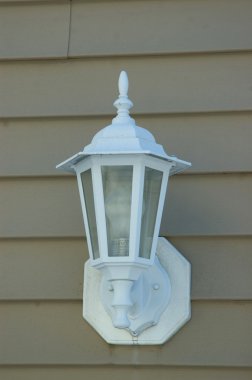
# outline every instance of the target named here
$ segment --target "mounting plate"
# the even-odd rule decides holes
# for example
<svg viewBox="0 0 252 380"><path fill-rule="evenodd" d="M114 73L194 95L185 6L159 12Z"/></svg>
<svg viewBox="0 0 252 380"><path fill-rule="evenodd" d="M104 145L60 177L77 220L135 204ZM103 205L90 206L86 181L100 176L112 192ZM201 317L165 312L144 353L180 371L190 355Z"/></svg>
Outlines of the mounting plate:
<svg viewBox="0 0 252 380"><path fill-rule="evenodd" d="M144 345L162 344L175 334L190 318L191 314L190 309L190 275L191 271L190 264L179 252L176 248L169 243L165 238L158 238L157 256L162 268L160 268L158 263L144 274L135 285L136 295L142 294L144 298L144 302L128 312L131 323L129 330L115 328L112 323L111 316L113 309L111 306L112 290L107 283L106 279L103 279L100 271L90 266L90 261L86 262L85 266L83 304L83 316L98 333L110 344L125 344L129 345L133 344ZM145 276L150 271L151 281ZM167 288L167 294L160 289ZM155 310L151 312L153 303L155 306ZM161 301L160 308L157 304ZM147 291L143 290L147 287ZM103 303L101 300L102 295Z"/></svg>

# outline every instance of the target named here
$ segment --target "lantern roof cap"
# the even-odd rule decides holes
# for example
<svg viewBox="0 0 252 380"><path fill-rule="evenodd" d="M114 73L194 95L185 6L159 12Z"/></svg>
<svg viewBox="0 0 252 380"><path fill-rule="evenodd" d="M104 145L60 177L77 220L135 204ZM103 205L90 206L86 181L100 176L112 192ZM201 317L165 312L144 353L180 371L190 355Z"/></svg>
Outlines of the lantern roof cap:
<svg viewBox="0 0 252 380"><path fill-rule="evenodd" d="M93 138L90 144L84 147L83 151L80 152L60 164L55 168L57 168L75 172L73 166L87 156L93 155L134 154L146 154L161 158L174 163L170 173L171 175L184 170L192 165L190 163L179 159L174 156L168 156L161 145L156 143L154 136L147 130L136 125L135 120L129 116L129 111L133 104L128 97L128 77L126 71L121 71L118 82L119 96L114 105L117 109L117 116L113 119L111 124L99 131Z"/></svg>

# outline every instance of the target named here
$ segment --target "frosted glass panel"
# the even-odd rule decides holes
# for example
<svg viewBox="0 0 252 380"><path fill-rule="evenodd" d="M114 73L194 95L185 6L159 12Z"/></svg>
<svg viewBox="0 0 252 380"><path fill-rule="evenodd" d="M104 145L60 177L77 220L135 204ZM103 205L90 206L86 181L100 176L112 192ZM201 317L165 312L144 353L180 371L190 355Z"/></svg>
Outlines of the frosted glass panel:
<svg viewBox="0 0 252 380"><path fill-rule="evenodd" d="M129 240L130 226L131 204L132 184L133 170L133 166L102 166L102 175L104 194L107 233L108 241L108 252L109 256L129 256Z"/></svg>
<svg viewBox="0 0 252 380"><path fill-rule="evenodd" d="M95 213L94 201L92 180L91 169L89 169L81 174L82 184L83 185L84 197L86 208L90 236L92 249L93 259L96 259L100 257L99 252L98 239L96 222Z"/></svg>
<svg viewBox="0 0 252 380"><path fill-rule="evenodd" d="M144 186L143 202L142 217L141 225L140 246L139 256L145 258L149 259L150 257L153 239L155 225L160 194L163 173L157 170L146 167L145 169Z"/></svg>

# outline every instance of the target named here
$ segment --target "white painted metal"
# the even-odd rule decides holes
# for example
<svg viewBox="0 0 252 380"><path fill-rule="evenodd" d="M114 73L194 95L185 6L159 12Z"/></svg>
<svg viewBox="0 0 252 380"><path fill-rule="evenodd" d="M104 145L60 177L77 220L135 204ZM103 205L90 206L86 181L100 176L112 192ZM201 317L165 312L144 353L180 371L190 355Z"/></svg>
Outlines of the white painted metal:
<svg viewBox="0 0 252 380"><path fill-rule="evenodd" d="M108 257L108 248L106 228L105 210L104 201L102 181L101 174L101 169L99 163L92 156L92 170L93 186L95 206L95 211L97 223L98 239L100 255L100 261L103 262L105 257Z"/></svg>
<svg viewBox="0 0 252 380"><path fill-rule="evenodd" d="M133 176L132 193L131 219L130 224L130 254L133 261L137 252L137 258L138 256L140 240L141 216L142 216L143 198L144 176L143 161L141 160L137 160L139 161L135 164Z"/></svg>
<svg viewBox="0 0 252 380"><path fill-rule="evenodd" d="M156 325L170 305L168 294L174 287L174 278L171 287L169 278L171 269L162 253L162 240L159 240L158 256L167 274L155 258L163 207L169 176L185 169L192 164L166 154L162 146L157 144L151 133L144 129L137 126L134 120L129 115L129 111L133 104L128 97L128 80L127 75L123 70L119 78L119 98L113 103L117 110L117 116L112 120L112 124L103 129L94 136L91 143L80 152L57 166L57 168L72 172L76 172L77 176L84 221L90 255L90 259L86 265L84 298L85 303L84 316L104 337L103 327L98 325L105 322L98 317L106 312L101 313L99 294L92 289L97 289L97 282L103 281L102 300L107 311L106 316L110 315L116 330L127 329L138 342L143 341L138 335L145 337L151 326ZM113 256L109 254L102 174L102 166L132 166L133 170L130 218L129 251L129 256ZM139 251L143 203L144 175L146 167L162 172L162 180L151 250L149 258L140 257ZM94 204L99 252L99 257L95 259L92 249L91 233L89 229L85 195L81 177L82 173L91 169L94 197ZM179 252L176 259L170 248L169 255L178 262ZM145 341L158 343L160 339L153 339ZM129 344L128 335L124 332L126 339L124 344ZM107 291L108 284L114 293ZM181 285L186 281L181 276ZM96 267L99 271L89 269L92 267ZM111 339L106 336L106 340L112 343Z"/></svg>
<svg viewBox="0 0 252 380"><path fill-rule="evenodd" d="M150 155L161 158L173 164L170 175L180 172L191 166L190 163L166 154L162 146L156 143L155 139L151 133L145 129L138 127L135 123L134 119L129 116L129 109L134 105L128 98L127 92L128 88L128 80L126 72L122 71L119 78L119 97L114 103L114 105L117 109L117 116L113 119L112 124L104 128L93 137L91 144L88 145L80 152L71 157L57 166L58 169L62 169L66 171L75 172L74 166L80 161L90 155L117 154L143 154Z"/></svg>
<svg viewBox="0 0 252 380"><path fill-rule="evenodd" d="M157 264L150 268L145 270L136 283L132 286L131 297L132 306L129 305L128 312L129 327L126 329L115 328L113 324L113 288L106 279L102 275L101 271L97 270L90 265L90 261L86 262L85 266L83 302L83 316L91 325L108 343L129 345L133 344L146 345L162 344L173 336L191 317L190 298L190 293L191 271L190 264L181 254L181 253L164 238L158 238L157 256L165 274L160 276L160 269ZM166 276L169 282L168 285L161 283ZM160 295L164 288L166 288L164 293ZM163 306L162 310L159 309Z"/></svg>
<svg viewBox="0 0 252 380"><path fill-rule="evenodd" d="M119 308L125 305L127 320L127 326L124 325L123 329L127 327L132 336L138 336L146 329L157 324L163 311L164 311L168 304L170 299L171 287L168 275L167 274L160 264L158 259L156 256L155 263L147 270L143 270L137 280L129 285L126 301L122 298L123 291L119 293L120 300L115 299L118 295L117 289L113 282L109 281L104 277L102 277L101 284L101 300L105 309L111 317L114 326L118 327L117 319L118 321L117 310L119 304Z"/></svg>
<svg viewBox="0 0 252 380"><path fill-rule="evenodd" d="M87 241L89 254L92 259L93 259L94 256L92 247L90 235L89 226L87 218L87 212L84 197L84 193L83 191L81 178L79 173L77 173L77 178L80 196L80 197L82 212L84 223L86 234Z"/></svg>
<svg viewBox="0 0 252 380"><path fill-rule="evenodd" d="M78 179L82 172L91 168L94 188L94 196L100 257L99 259L94 260L90 254L92 265L101 268L106 265L117 267L113 270L119 274L119 267L131 264L137 265L142 268L152 265L155 258L155 251L157 243L158 233L161 221L163 206L171 164L165 161L152 156L124 154L116 157L112 155L95 156L91 156L76 165L75 168ZM129 165L133 165L133 186L131 210L130 233L130 256L112 257L108 256L106 226L104 200L101 173L101 166L106 166L121 165L119 166ZM138 256L142 209L144 172L145 167L151 168L163 172L163 177L154 233L152 249L150 259L143 258ZM84 223L87 234L89 237L89 230L85 207L85 204L81 180L79 178L78 182L83 213Z"/></svg>

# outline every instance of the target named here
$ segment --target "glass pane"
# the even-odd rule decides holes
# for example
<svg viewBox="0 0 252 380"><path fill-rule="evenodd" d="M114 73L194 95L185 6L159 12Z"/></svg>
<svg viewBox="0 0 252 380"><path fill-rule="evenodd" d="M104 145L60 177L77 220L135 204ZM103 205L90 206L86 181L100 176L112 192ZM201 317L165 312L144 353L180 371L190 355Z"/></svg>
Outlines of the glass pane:
<svg viewBox="0 0 252 380"><path fill-rule="evenodd" d="M131 203L132 184L133 170L133 166L102 166L102 173L106 219L108 243L108 251L109 256L129 256L129 241L130 225Z"/></svg>
<svg viewBox="0 0 252 380"><path fill-rule="evenodd" d="M157 170L146 167L145 169L144 186L143 202L142 217L141 227L140 244L139 256L145 258L149 259L150 257L152 245L154 231L159 201L163 173Z"/></svg>
<svg viewBox="0 0 252 380"><path fill-rule="evenodd" d="M84 197L86 208L90 236L93 255L93 258L96 259L100 257L99 252L98 239L96 222L95 213L94 201L92 180L91 169L89 169L81 174L82 184L83 185Z"/></svg>

